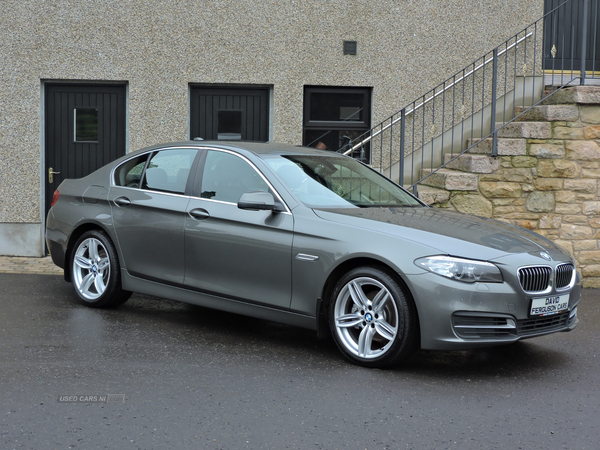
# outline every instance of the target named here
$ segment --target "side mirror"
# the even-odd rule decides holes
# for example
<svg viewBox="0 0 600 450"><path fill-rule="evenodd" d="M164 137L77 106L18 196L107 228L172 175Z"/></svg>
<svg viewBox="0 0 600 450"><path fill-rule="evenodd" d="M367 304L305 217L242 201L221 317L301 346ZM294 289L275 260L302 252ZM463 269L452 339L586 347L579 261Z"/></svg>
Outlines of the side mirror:
<svg viewBox="0 0 600 450"><path fill-rule="evenodd" d="M257 191L255 192L250 192L244 193L241 197L238 202L238 208L245 210L265 210L276 211L275 201L273 196L271 193L262 191Z"/></svg>

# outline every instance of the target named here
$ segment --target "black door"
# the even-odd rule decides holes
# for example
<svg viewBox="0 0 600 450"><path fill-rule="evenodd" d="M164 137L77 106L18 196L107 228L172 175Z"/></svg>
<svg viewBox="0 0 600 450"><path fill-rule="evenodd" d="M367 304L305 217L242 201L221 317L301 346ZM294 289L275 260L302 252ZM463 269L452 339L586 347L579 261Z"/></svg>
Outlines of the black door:
<svg viewBox="0 0 600 450"><path fill-rule="evenodd" d="M582 54L582 30L584 21L583 0L573 0L565 2L565 0L545 0L544 41L544 69L549 70L580 71ZM586 71L600 70L600 31L597 26L600 26L599 7L597 0L590 0L587 15L586 62Z"/></svg>
<svg viewBox="0 0 600 450"><path fill-rule="evenodd" d="M125 108L125 85L47 84L45 90L45 215L48 211L54 191L65 178L80 178L125 154L125 131L126 127Z"/></svg>
<svg viewBox="0 0 600 450"><path fill-rule="evenodd" d="M235 140L264 142L268 140L269 125L268 120L269 101L268 88L199 87L191 87L190 122L190 139L199 137L205 140Z"/></svg>

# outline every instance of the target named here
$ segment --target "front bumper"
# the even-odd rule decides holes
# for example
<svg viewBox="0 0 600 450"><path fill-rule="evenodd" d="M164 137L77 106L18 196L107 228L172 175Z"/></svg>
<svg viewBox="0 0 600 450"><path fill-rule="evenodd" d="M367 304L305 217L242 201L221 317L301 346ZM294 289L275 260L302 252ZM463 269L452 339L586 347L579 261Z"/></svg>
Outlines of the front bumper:
<svg viewBox="0 0 600 450"><path fill-rule="evenodd" d="M578 281L569 291L559 293L569 296L569 305L567 310L558 314L541 317L529 317L531 298L540 296L525 294L519 287L515 287L508 283L464 283L452 280L430 273L425 273L411 277L408 281L418 311L421 334L421 348L429 350L457 350L506 344L529 338L557 332L572 330L578 324L577 307L580 300L580 286Z"/></svg>

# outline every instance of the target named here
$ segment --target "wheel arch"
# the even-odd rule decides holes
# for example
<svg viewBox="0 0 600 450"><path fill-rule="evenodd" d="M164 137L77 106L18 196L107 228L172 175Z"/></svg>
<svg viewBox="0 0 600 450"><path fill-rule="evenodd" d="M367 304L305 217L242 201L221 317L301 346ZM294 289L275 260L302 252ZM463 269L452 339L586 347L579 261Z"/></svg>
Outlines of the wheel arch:
<svg viewBox="0 0 600 450"><path fill-rule="evenodd" d="M411 291L408 284L404 279L404 275L390 265L377 259L369 257L357 257L342 262L330 273L323 287L320 298L318 302L317 319L317 334L321 339L329 334L329 327L328 323L329 315L329 306L332 294L338 281L348 272L358 267L369 266L377 267L385 272L398 282L408 295L408 301L412 303L416 316L417 336L420 346L420 321L418 311Z"/></svg>
<svg viewBox="0 0 600 450"><path fill-rule="evenodd" d="M81 236L85 233L92 230L97 230L102 232L106 234L111 241L113 240L111 236L103 226L95 222L88 222L81 224L76 228L75 228L69 237L65 254L64 273L64 277L65 281L70 282L72 281L71 264L71 259L74 245Z"/></svg>

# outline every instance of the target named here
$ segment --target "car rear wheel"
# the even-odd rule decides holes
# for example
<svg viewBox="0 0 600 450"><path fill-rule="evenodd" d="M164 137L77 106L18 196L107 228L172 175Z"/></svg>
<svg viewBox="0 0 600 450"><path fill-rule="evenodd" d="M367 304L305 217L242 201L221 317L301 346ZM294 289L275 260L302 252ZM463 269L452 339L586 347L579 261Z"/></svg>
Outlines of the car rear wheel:
<svg viewBox="0 0 600 450"><path fill-rule="evenodd" d="M111 307L124 303L130 296L132 292L121 290L120 269L116 251L111 241L102 231L92 230L83 234L77 241L75 245L72 260L72 279L75 290L81 302L88 306L100 308Z"/></svg>
<svg viewBox="0 0 600 450"><path fill-rule="evenodd" d="M379 268L367 266L354 269L341 278L334 289L331 301L329 318L331 331L336 343L344 355L352 362L367 367L387 367L398 364L409 357L415 350L418 344L415 308L410 297L402 286L389 274Z"/></svg>

